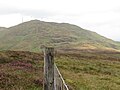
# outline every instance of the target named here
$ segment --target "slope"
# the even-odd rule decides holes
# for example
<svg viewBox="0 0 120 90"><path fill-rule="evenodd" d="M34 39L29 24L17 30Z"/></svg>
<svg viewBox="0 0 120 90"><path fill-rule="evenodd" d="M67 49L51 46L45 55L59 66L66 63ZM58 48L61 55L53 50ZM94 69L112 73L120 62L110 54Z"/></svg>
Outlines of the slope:
<svg viewBox="0 0 120 90"><path fill-rule="evenodd" d="M43 90L42 87L43 87L42 83L43 77L43 70L42 72L43 64L43 58L42 54L33 53L29 52L18 51L14 52L16 51L7 51L3 52L0 52L0 90Z"/></svg>
<svg viewBox="0 0 120 90"><path fill-rule="evenodd" d="M3 27L0 27L0 31L6 30L8 28Z"/></svg>
<svg viewBox="0 0 120 90"><path fill-rule="evenodd" d="M75 25L70 24L66 23L62 23L46 22L37 20L33 20L31 21L25 22L15 26L8 28L6 29L8 30L3 30L0 34L0 50L22 50L33 51L37 51L39 50L41 46L45 45L46 46L53 46L59 48L90 48L94 49L99 48L105 48L120 49L120 45L119 43L112 40L106 38L94 32L89 31Z"/></svg>

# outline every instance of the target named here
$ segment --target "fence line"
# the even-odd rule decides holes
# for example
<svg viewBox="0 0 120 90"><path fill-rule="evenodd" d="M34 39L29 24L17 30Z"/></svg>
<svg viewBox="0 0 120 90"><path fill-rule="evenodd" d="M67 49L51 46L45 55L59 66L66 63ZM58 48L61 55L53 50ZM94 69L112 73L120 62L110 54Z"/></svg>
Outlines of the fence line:
<svg viewBox="0 0 120 90"><path fill-rule="evenodd" d="M60 72L56 65L55 63L54 65L54 48L51 48L45 47L44 54L44 90L69 90Z"/></svg>
<svg viewBox="0 0 120 90"><path fill-rule="evenodd" d="M56 90L69 90L60 72L55 63L54 65L54 83L55 87L54 85L55 89Z"/></svg>

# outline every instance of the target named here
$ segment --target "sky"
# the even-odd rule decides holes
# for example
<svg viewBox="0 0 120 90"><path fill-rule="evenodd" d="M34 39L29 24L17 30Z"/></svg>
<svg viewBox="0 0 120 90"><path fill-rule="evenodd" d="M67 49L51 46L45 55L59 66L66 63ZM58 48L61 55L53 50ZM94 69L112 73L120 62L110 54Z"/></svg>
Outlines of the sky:
<svg viewBox="0 0 120 90"><path fill-rule="evenodd" d="M116 41L120 41L120 0L0 0L0 27L10 27L18 24L23 22L31 20L36 19L43 21L65 23L69 23L77 25L85 29L90 30Z"/></svg>

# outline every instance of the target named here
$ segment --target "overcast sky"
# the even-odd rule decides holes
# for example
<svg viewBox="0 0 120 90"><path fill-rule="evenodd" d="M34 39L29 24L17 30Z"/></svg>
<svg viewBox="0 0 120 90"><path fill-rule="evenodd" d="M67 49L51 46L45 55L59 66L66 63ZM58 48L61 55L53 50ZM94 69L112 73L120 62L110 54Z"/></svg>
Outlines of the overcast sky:
<svg viewBox="0 0 120 90"><path fill-rule="evenodd" d="M22 22L22 17L24 22L25 21L26 21L34 19L38 19L43 21L56 22L64 22L74 24L86 29L97 32L98 33L114 40L120 41L120 0L0 0L0 26L8 27L13 26Z"/></svg>

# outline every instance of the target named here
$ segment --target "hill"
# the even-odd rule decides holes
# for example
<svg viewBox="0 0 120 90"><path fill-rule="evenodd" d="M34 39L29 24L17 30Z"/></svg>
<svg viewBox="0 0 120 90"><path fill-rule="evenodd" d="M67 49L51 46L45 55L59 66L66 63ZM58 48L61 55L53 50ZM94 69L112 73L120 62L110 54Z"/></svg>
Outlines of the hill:
<svg viewBox="0 0 120 90"><path fill-rule="evenodd" d="M53 46L57 48L67 48L84 49L105 49L109 48L114 49L120 49L120 43L114 41L104 37L94 32L89 31L75 25L70 24L66 23L62 23L46 22L37 20L33 20L31 21L25 22L15 26L8 28L6 29L8 30L2 30L0 33L0 50L18 50L35 51L39 51L41 46L45 45L46 46Z"/></svg>
<svg viewBox="0 0 120 90"><path fill-rule="evenodd" d="M6 30L8 28L3 27L0 27L0 31Z"/></svg>

